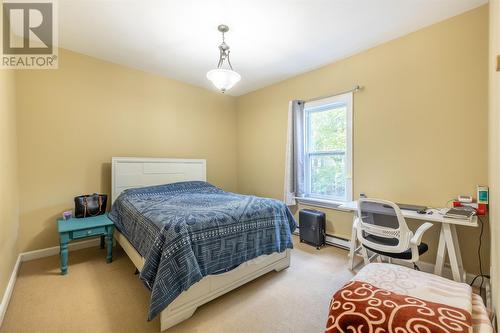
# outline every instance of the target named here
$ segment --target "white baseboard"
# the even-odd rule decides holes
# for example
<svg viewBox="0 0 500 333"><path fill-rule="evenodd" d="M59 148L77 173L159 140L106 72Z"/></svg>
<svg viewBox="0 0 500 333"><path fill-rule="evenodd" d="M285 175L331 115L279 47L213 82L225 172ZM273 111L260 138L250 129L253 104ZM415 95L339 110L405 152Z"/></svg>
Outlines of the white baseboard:
<svg viewBox="0 0 500 333"><path fill-rule="evenodd" d="M326 235L325 239L326 243L334 246L339 247L343 249L349 250L350 246L350 241L342 238Z"/></svg>
<svg viewBox="0 0 500 333"><path fill-rule="evenodd" d="M8 283L0 304L0 327L2 326L3 320L7 310L14 288L18 273L21 263L41 258L57 255L59 254L59 245L54 247L21 253L19 253ZM68 244L68 250L71 251L92 247L100 244L99 238L97 238Z"/></svg>
<svg viewBox="0 0 500 333"><path fill-rule="evenodd" d="M21 257L19 254L18 256L12 272L8 283L0 304L0 327L1 327L6 311L12 295L15 283L17 278L17 274L21 263Z"/></svg>
<svg viewBox="0 0 500 333"><path fill-rule="evenodd" d="M21 261L24 262L46 257L57 255L59 254L59 246L55 246L53 247L37 250L21 253L20 255L22 259ZM91 239L78 242L70 243L68 245L68 250L71 251L92 247L100 244L100 238L94 238L96 239Z"/></svg>

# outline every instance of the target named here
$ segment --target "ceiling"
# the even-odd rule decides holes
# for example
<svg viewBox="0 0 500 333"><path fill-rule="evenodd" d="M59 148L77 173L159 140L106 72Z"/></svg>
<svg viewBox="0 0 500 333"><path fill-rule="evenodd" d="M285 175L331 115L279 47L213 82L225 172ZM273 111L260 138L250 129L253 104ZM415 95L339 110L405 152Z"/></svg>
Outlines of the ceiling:
<svg viewBox="0 0 500 333"><path fill-rule="evenodd" d="M215 67L218 60L218 47L221 38L216 26L222 23L229 25L230 30L226 35L226 42L231 46L231 60L235 70L242 75L242 79L228 94L241 95L327 64L487 3L487 0L158 0L59 0L59 43L61 47L116 63L150 72L209 89L215 90L205 76L207 71Z"/></svg>

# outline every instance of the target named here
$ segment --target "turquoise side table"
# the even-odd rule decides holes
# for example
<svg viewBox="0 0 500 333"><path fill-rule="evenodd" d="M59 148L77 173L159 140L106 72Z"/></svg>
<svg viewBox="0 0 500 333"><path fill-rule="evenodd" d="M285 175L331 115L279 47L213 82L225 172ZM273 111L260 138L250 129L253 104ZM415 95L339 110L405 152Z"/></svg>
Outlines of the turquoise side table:
<svg viewBox="0 0 500 333"><path fill-rule="evenodd" d="M60 255L61 275L67 274L68 264L68 243L73 240L77 240L100 236L101 240L100 244L102 249L104 246L104 238L107 246L107 254L106 259L107 263L111 263L112 261L113 234L114 228L113 222L108 217L106 213L95 217L83 218L73 218L68 220L58 219L58 230L60 237Z"/></svg>

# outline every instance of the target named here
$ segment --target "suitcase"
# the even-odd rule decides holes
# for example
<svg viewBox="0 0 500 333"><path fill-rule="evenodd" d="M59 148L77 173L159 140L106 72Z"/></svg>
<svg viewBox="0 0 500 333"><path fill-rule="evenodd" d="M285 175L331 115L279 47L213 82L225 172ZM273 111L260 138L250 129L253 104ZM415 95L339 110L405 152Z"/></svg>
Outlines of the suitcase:
<svg viewBox="0 0 500 333"><path fill-rule="evenodd" d="M326 217L325 213L320 211L309 209L303 209L299 211L299 229L300 241L310 244L314 246L319 250L321 246L325 246L325 225Z"/></svg>

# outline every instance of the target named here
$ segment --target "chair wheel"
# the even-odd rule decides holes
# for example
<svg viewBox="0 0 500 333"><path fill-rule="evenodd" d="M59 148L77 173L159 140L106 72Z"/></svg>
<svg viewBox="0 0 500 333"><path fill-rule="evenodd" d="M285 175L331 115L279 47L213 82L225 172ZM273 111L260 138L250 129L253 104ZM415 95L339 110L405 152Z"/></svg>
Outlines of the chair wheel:
<svg viewBox="0 0 500 333"><path fill-rule="evenodd" d="M320 247L316 247L317 250L320 250Z"/></svg>

